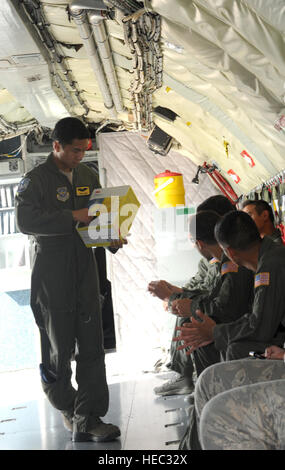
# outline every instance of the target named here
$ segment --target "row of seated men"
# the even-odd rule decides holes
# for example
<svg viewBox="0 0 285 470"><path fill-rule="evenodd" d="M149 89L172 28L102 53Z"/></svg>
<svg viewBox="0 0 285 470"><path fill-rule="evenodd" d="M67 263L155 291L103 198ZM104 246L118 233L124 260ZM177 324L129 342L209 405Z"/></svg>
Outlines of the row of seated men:
<svg viewBox="0 0 285 470"><path fill-rule="evenodd" d="M198 206L196 215L191 218L189 226L190 238L202 256L197 273L182 289L163 281L152 281L148 287L150 293L160 298L168 310L177 316L176 326L171 345L171 361L169 368L179 373L178 378L155 389L157 395L189 394L195 403L190 407L188 428L180 444L180 449L233 449L280 448L280 441L276 438L274 444L264 433L277 435L273 429L267 429L263 422L271 423L275 420L270 414L270 421L266 413L276 414L275 400L270 401L271 407L264 402L267 395L260 393L264 401L259 401L260 415L256 411L257 403L253 402L251 412L247 396L257 396L255 392L242 391L244 387L259 387L260 382L267 382L267 386L273 388L272 381L285 378L285 367L283 362L285 329L282 323L285 316L285 250L279 230L275 228L273 214L269 204L263 200L243 202L242 210L236 210L225 196L213 196ZM251 359L248 354L252 351L259 351L265 359ZM243 393L244 401L233 399L230 393ZM219 399L219 406L211 404Z"/></svg>

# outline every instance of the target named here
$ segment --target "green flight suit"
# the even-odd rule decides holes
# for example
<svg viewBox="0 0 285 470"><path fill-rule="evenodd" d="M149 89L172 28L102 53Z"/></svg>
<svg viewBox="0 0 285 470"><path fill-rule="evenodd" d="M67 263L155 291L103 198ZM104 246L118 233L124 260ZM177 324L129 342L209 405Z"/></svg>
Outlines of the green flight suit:
<svg viewBox="0 0 285 470"><path fill-rule="evenodd" d="M220 266L220 278L210 293L200 295L192 299L191 306L191 313L195 318L195 313L198 308L205 314L211 317L217 324L222 323L229 323L241 317L245 312L250 310L253 300L253 273L245 268L239 267L233 263L223 254ZM212 364L221 360L221 357L224 358L224 354L217 350L213 343L198 349L194 353L196 369L198 375L207 367Z"/></svg>
<svg viewBox="0 0 285 470"><path fill-rule="evenodd" d="M230 261L224 254L219 265L220 269L220 277L218 282L210 294L203 294L192 299L191 308L191 315L195 316L196 309L200 309L205 314L211 317L218 325L222 323L226 325L235 320L240 318L244 313L250 309L253 301L253 288L254 276L251 271L243 267L239 267ZM218 350L215 343L211 343L198 349L193 352L196 370L198 377L207 368L225 358L226 345ZM200 443L198 437L195 411L193 407L189 414L189 425L179 445L179 450L197 450L201 449Z"/></svg>
<svg viewBox="0 0 285 470"><path fill-rule="evenodd" d="M42 355L41 375L43 388L52 405L70 417L74 415L74 422L77 427L77 431L84 432L92 426L92 418L106 415L109 404L108 386L106 382L101 313L99 297L99 283L96 263L92 248L86 248L76 230L76 225L71 211L87 207L89 196L93 189L100 186L96 174L83 163L73 170L73 183L59 170L50 154L45 162L27 173L19 185L16 200L16 212L17 224L21 232L34 236L35 244L35 256L32 270L31 291L31 306L37 324L40 330ZM71 358L75 349L77 391L71 386Z"/></svg>
<svg viewBox="0 0 285 470"><path fill-rule="evenodd" d="M170 297L168 306L170 311L173 300L184 298L193 298L196 296L208 293L213 289L220 278L220 264L218 260L214 258L208 262L205 257L200 259L198 266L198 272L183 286L183 293L174 294ZM171 356L169 368L174 371L191 380L194 370L194 368L191 356L186 355L186 350L177 351L177 343L172 341L170 349L170 356ZM177 317L175 328L182 325L187 319L181 317ZM176 337L176 329L172 335Z"/></svg>
<svg viewBox="0 0 285 470"><path fill-rule="evenodd" d="M248 356L249 351L253 350L260 351L264 351L266 347L272 344L282 346L285 338L284 328L282 322L285 316L285 297L284 293L285 277L285 247L277 244L268 237L264 237L261 244L254 286L254 299L252 309L249 313L245 313L242 317L235 321L230 323L217 325L214 329L214 337L215 347L219 350L227 350L227 360L237 359Z"/></svg>
<svg viewBox="0 0 285 470"><path fill-rule="evenodd" d="M192 299L191 306L191 315L195 315L196 310L199 309L212 318L218 323L233 321L238 318L251 306L253 299L253 273L244 267L239 267L233 263L223 254L219 265L220 275L219 280L213 288L210 293L202 294Z"/></svg>
<svg viewBox="0 0 285 470"><path fill-rule="evenodd" d="M266 235L266 237L270 238L272 241L279 245L283 245L282 237L281 234L280 230L276 228L272 234L270 235Z"/></svg>
<svg viewBox="0 0 285 470"><path fill-rule="evenodd" d="M204 291L208 291L212 289L214 284L217 280L217 278L219 271L216 264L220 262L215 258L208 261L204 256L199 262L198 267L198 271L195 276L190 279L183 287L184 293L188 293L193 297L200 294Z"/></svg>

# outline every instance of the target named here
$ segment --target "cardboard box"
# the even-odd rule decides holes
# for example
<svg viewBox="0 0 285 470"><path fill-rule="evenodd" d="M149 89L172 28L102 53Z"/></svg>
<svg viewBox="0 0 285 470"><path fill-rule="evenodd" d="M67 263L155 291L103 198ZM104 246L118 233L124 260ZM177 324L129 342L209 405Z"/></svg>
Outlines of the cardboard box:
<svg viewBox="0 0 285 470"><path fill-rule="evenodd" d="M90 197L88 206L89 210L88 214L94 216L94 220L87 226L78 225L77 228L79 234L87 247L98 246L110 246L112 241L125 238L128 234L135 216L140 206L139 202L130 186L119 186L108 188L99 188L94 190Z"/></svg>

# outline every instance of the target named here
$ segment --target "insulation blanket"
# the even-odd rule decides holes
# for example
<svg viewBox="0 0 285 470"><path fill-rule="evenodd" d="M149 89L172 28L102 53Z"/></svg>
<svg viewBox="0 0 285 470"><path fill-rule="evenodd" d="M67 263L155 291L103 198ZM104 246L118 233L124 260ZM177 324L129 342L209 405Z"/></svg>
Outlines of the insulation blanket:
<svg viewBox="0 0 285 470"><path fill-rule="evenodd" d="M124 132L117 133L100 133L99 139L100 156L99 161L101 186L106 187L125 185L130 185L141 204L131 228L128 244L115 255L108 254L108 274L112 287L118 348L130 350L134 352L137 361L142 357L146 357L147 353L155 349L156 353L169 349L175 317L164 311L162 302L148 293L147 288L149 282L160 278L158 270L157 250L154 235L154 221L155 199L153 194L154 186L154 177L166 169L184 174L183 175L185 189L186 205L196 206L208 197L218 192L211 182L207 175L201 175L199 186L191 183L197 169L190 159L176 152L171 150L168 155L163 157L150 151L146 144L146 139L138 133ZM194 266L189 266L189 275L185 277L184 283L196 273L198 257Z"/></svg>

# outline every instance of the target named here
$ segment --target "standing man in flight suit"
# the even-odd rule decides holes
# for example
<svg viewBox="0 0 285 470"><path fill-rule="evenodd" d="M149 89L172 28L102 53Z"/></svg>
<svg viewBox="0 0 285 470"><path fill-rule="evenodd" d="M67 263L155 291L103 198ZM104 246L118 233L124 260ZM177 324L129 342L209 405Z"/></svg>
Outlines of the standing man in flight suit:
<svg viewBox="0 0 285 470"><path fill-rule="evenodd" d="M44 163L28 172L19 184L16 200L16 214L18 226L21 232L34 236L35 244L35 255L32 272L31 289L31 308L40 331L41 341L42 362L40 369L43 389L52 405L62 413L65 427L74 432L72 438L74 442L91 441L99 442L113 440L121 434L117 426L103 423L100 418L106 414L109 404L109 397L106 379L100 304L98 272L92 248L87 248L76 231L77 221L88 225L92 219L88 214L88 199L94 188L100 187L96 174L88 167L81 163L89 141L89 133L81 121L75 118L64 118L57 122L52 135L53 141L53 150ZM77 391L71 385L71 359L75 350Z"/></svg>

